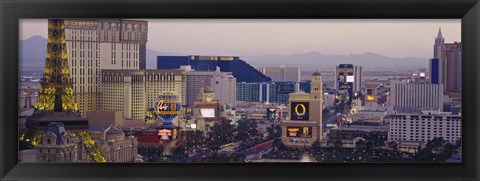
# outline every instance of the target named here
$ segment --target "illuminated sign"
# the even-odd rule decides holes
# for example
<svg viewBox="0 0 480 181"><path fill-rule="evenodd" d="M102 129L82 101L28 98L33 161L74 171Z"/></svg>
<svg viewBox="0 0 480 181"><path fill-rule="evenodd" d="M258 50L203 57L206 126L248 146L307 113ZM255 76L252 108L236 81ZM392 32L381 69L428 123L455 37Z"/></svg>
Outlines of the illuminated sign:
<svg viewBox="0 0 480 181"><path fill-rule="evenodd" d="M340 90L347 90L348 95L345 100L346 102L350 103L351 101L352 100L348 97L352 97L353 91L354 73L354 69L352 64L340 64L337 69L337 75L336 73L337 79L337 91Z"/></svg>
<svg viewBox="0 0 480 181"><path fill-rule="evenodd" d="M274 108L267 108L267 119L271 120L275 120L276 118L276 109Z"/></svg>
<svg viewBox="0 0 480 181"><path fill-rule="evenodd" d="M164 92L158 96L157 97L154 102L154 110L157 116L157 117L161 118L164 122L164 124L172 124L172 120L174 119L180 114L182 106L181 102L178 97L175 93L170 91L165 91L167 92Z"/></svg>
<svg viewBox="0 0 480 181"><path fill-rule="evenodd" d="M343 68L339 67L339 72L344 73L353 73L353 67L354 66L350 64L341 64L347 66L346 68ZM351 65L352 67L347 67L349 66L347 65Z"/></svg>
<svg viewBox="0 0 480 181"><path fill-rule="evenodd" d="M312 138L312 127L287 127L287 137L299 137L308 138Z"/></svg>
<svg viewBox="0 0 480 181"><path fill-rule="evenodd" d="M291 120L309 120L309 103L307 102L292 102L291 105Z"/></svg>
<svg viewBox="0 0 480 181"><path fill-rule="evenodd" d="M375 96L371 95L367 95L366 98L367 101L374 101L375 100Z"/></svg>
<svg viewBox="0 0 480 181"><path fill-rule="evenodd" d="M351 76L347 75L346 78L346 82L354 82L354 76Z"/></svg>
<svg viewBox="0 0 480 181"><path fill-rule="evenodd" d="M345 76L343 75L339 75L337 81L339 83L344 83L345 81Z"/></svg>
<svg viewBox="0 0 480 181"><path fill-rule="evenodd" d="M198 60L202 60L215 61L232 61L236 58L235 57L227 56L198 56ZM190 60L196 60L195 56L190 56Z"/></svg>
<svg viewBox="0 0 480 181"><path fill-rule="evenodd" d="M375 101L375 99L374 90L372 89L367 89L367 93L366 98L367 101Z"/></svg>
<svg viewBox="0 0 480 181"><path fill-rule="evenodd" d="M175 139L176 135L176 129L174 128L157 128L157 136L158 140L171 140Z"/></svg>
<svg viewBox="0 0 480 181"><path fill-rule="evenodd" d="M232 57L219 57L219 60L222 61L232 61L235 59Z"/></svg>
<svg viewBox="0 0 480 181"><path fill-rule="evenodd" d="M338 90L352 89L353 85L352 82L354 82L353 69L353 65L351 64L341 64L338 66L337 75Z"/></svg>
<svg viewBox="0 0 480 181"><path fill-rule="evenodd" d="M211 108L207 108L205 109L200 109L200 111L201 115L205 118L214 118L215 116L215 109Z"/></svg>

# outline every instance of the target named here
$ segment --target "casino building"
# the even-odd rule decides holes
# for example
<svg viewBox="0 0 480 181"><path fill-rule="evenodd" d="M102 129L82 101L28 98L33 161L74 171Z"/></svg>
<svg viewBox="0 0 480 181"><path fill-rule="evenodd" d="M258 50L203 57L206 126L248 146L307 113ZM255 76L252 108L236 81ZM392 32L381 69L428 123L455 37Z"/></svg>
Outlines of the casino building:
<svg viewBox="0 0 480 181"><path fill-rule="evenodd" d="M321 141L322 137L322 115L323 103L322 78L320 73L316 72L312 74L311 87L310 93L306 93L302 91L289 94L289 118L281 122L282 132L282 136L281 140L284 145L292 147L311 147L314 141Z"/></svg>
<svg viewBox="0 0 480 181"><path fill-rule="evenodd" d="M209 131L209 127L213 127L213 126L221 121L220 116L220 101L217 99L213 89L209 86L203 85L200 90L194 103L194 107L193 112L195 119L196 129L201 130L207 132Z"/></svg>
<svg viewBox="0 0 480 181"><path fill-rule="evenodd" d="M143 20L111 19L65 19L64 28L65 34L64 38L66 46L65 49L68 61L69 73L73 83L73 90L78 103L79 110L82 116L86 116L87 111L101 109L101 96L102 92L101 87L101 69L119 69L138 70L146 69L146 48L148 29L148 22Z"/></svg>
<svg viewBox="0 0 480 181"><path fill-rule="evenodd" d="M157 56L157 69L179 69L183 65L190 65L192 69L194 69L197 71L215 71L217 66L220 67L221 72L232 72L233 76L237 79L237 82L267 82L273 80L259 71L238 57L224 56L206 56L192 55L190 56Z"/></svg>
<svg viewBox="0 0 480 181"><path fill-rule="evenodd" d="M156 96L165 91L172 91L179 95L183 105L185 102L185 71L179 70L117 70L103 69L101 79L103 93L102 94L102 109L109 111L122 111L123 117L131 119L145 119L146 111L153 106Z"/></svg>

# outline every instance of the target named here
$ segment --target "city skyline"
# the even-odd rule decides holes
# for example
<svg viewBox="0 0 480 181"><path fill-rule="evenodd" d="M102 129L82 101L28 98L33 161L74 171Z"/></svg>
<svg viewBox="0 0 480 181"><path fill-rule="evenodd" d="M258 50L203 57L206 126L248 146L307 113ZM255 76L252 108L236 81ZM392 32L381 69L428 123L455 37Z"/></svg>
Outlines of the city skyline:
<svg viewBox="0 0 480 181"><path fill-rule="evenodd" d="M166 20L148 19L149 29L147 48L165 53L191 55L220 55L243 56L255 56L272 54L281 55L315 52L330 55L346 55L368 53L376 53L390 57L402 57L431 58L432 40L440 27L446 42L461 41L461 21L456 19L442 20L428 20L424 19L416 20L334 20L327 19L319 20L241 20L237 19L231 20L193 20L189 19L179 20L164 19ZM20 24L19 40L24 40L36 35L46 37L46 19L21 19Z"/></svg>
<svg viewBox="0 0 480 181"><path fill-rule="evenodd" d="M410 64L405 57L403 61L375 61L372 55L352 61L329 58L307 58L308 62L301 61L302 55L291 56L287 59L294 67L269 67L257 68L239 56L229 56L222 53L217 56L203 55L163 55L158 52L148 53L146 42L152 41L150 23L144 20L112 19L48 19L48 39L32 47L47 49L45 55L34 55L31 62L36 62L39 56L44 56L45 63L41 72L20 68L21 74L19 93L19 162L171 162L318 162L322 163L363 162L462 162L462 91L461 86L462 43L446 39L445 30L437 29L436 36L429 44L429 68L413 63L414 70L399 71L400 64ZM405 45L396 37L391 39L374 38L390 43L381 45L402 52L407 50L398 47L416 47L415 37L410 37L410 46ZM297 66L311 66L328 67L336 63L334 73L304 70ZM148 67L148 54L155 54L156 68ZM280 59L269 59L264 57L260 60L276 66L281 65ZM21 52L35 52L27 46L20 46ZM376 72L362 72L377 63ZM234 46L215 46L236 49L242 46L242 41ZM377 64L396 65L393 71ZM298 30L294 36L302 34L303 30ZM198 45L192 39L192 48ZM221 34L233 33L219 30ZM333 42L331 47L341 47ZM257 50L268 52L268 48ZM359 49L343 47L354 51ZM362 65L360 60L369 62Z"/></svg>

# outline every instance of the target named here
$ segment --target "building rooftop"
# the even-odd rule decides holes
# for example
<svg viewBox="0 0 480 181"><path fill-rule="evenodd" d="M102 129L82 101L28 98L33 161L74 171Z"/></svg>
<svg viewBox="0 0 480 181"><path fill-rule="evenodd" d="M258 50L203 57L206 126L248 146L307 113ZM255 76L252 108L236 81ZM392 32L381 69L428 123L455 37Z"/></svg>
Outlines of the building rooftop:
<svg viewBox="0 0 480 181"><path fill-rule="evenodd" d="M357 125L347 125L336 128L332 128L332 130L352 131L379 131L388 132L389 130L389 125L375 126Z"/></svg>

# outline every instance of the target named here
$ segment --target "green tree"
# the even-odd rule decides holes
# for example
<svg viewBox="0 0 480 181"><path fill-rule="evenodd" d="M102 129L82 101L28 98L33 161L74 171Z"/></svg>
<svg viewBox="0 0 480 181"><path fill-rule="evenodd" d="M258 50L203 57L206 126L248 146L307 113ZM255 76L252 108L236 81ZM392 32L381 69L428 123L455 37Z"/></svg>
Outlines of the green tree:
<svg viewBox="0 0 480 181"><path fill-rule="evenodd" d="M269 126L267 129L268 136L267 139L270 140L277 139L275 138L280 138L282 135L282 129L280 125L276 125L272 124L270 128Z"/></svg>
<svg viewBox="0 0 480 181"><path fill-rule="evenodd" d="M360 141L355 142L356 149L360 150L364 150L366 147L366 142L362 140L358 140Z"/></svg>
<svg viewBox="0 0 480 181"><path fill-rule="evenodd" d="M224 121L220 124L215 124L212 128L211 126L211 131L208 133L209 135L210 140L216 141L220 143L220 144L224 144L229 143L235 141L235 139L234 135L231 134L235 132L234 126Z"/></svg>
<svg viewBox="0 0 480 181"><path fill-rule="evenodd" d="M317 153L321 151L321 143L318 141L314 141L312 144L312 149L311 147L312 151L312 152Z"/></svg>
<svg viewBox="0 0 480 181"><path fill-rule="evenodd" d="M186 148L186 149L190 150L199 148L205 141L204 131L188 131L186 132L185 133L185 137L184 144Z"/></svg>
<svg viewBox="0 0 480 181"><path fill-rule="evenodd" d="M238 125L236 129L238 134L237 133L236 140L242 141L253 140L259 138L258 126L256 121L252 119L242 119L238 121Z"/></svg>
<svg viewBox="0 0 480 181"><path fill-rule="evenodd" d="M393 150L394 151L398 151L398 144L394 141L392 141L388 143L387 146L389 148Z"/></svg>

